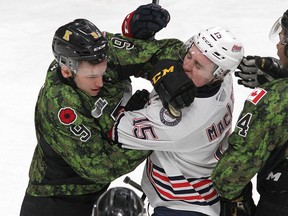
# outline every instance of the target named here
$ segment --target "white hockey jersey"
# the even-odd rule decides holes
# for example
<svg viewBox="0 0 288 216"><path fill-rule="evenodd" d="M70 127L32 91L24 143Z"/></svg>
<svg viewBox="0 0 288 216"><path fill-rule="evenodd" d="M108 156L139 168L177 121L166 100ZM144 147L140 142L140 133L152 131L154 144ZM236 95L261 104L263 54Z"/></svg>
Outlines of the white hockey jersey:
<svg viewBox="0 0 288 216"><path fill-rule="evenodd" d="M233 95L232 78L229 74L223 82L219 91L214 96L207 98L195 98L194 102L188 107L181 110L182 114L180 118L175 118L171 117L166 109L164 109L160 100L157 95L151 98L148 105L143 109L131 112L125 112L120 115L111 132L112 139L122 144L122 148L154 150L147 160L141 184L143 190L147 196L150 202L152 207L163 206L173 209L201 212L211 216L218 216L220 213L219 197L214 189L210 176L213 169L216 165L218 156L227 148L226 139L231 131L233 103Z"/></svg>

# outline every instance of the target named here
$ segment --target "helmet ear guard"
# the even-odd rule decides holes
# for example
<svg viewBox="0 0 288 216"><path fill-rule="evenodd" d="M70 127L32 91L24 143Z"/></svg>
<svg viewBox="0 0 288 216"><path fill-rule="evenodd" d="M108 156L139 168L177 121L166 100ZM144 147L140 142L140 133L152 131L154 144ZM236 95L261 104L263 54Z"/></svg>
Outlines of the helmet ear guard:
<svg viewBox="0 0 288 216"><path fill-rule="evenodd" d="M72 72L76 73L77 71L78 61L71 59L68 58L62 55L59 55L59 59L58 62L60 67L64 66L64 65L68 67Z"/></svg>

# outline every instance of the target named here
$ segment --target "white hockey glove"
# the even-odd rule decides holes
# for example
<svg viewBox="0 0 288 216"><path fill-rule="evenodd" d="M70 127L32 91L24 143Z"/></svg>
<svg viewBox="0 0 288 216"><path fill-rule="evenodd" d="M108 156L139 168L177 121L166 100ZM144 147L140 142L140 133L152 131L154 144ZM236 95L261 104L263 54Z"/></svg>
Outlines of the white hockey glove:
<svg viewBox="0 0 288 216"><path fill-rule="evenodd" d="M241 78L238 80L238 84L246 87L253 88L257 87L265 83L273 80L277 78L283 77L283 75L281 75L281 71L280 66L277 59L270 57L248 56L243 58L238 68L240 71L235 71L235 76Z"/></svg>

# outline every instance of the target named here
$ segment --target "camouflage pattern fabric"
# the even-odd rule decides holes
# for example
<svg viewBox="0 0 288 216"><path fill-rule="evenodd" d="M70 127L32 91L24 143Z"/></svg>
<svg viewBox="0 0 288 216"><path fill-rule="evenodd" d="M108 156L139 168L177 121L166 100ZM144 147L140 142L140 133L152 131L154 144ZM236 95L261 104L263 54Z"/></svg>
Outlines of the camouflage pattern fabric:
<svg viewBox="0 0 288 216"><path fill-rule="evenodd" d="M151 61L153 55L156 59L169 58L178 58L177 50L183 43L175 39L150 42L130 39L127 41L123 38L107 33L110 49L108 67L103 78L104 86L97 97L92 97L75 87L73 83L61 78L59 66L55 61L51 64L46 77L45 83L39 94L35 111L35 124L37 139L37 144L31 164L29 174L29 184L26 192L34 196L78 195L97 192L119 177L134 170L150 153L150 151L125 150L111 144L105 136L113 124L111 114L122 100L124 90L127 86L127 80L120 81L117 71L123 74L127 72L138 74L143 72L147 73L152 66ZM95 119L91 114L91 110L96 110L99 115Z"/></svg>
<svg viewBox="0 0 288 216"><path fill-rule="evenodd" d="M212 178L215 188L222 197L229 199L234 199L239 196L247 183L258 173L266 172L263 167L272 154L280 148L287 142L288 138L288 79L279 79L270 82L254 90L247 99L238 120L234 131L228 139L229 147L218 163L212 174ZM288 149L283 155L283 159L288 156Z"/></svg>

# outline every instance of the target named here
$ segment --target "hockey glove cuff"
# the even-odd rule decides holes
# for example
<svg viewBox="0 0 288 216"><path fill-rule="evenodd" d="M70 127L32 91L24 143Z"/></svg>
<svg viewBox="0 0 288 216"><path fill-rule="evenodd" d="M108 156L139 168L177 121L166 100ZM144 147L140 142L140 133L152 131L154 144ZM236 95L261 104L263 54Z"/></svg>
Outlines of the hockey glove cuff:
<svg viewBox="0 0 288 216"><path fill-rule="evenodd" d="M286 75L281 68L280 65L279 60L275 58L271 57L257 57L255 60L255 64L258 69L262 71L267 75L266 78L270 81L275 79L280 78L288 77L288 76L287 72Z"/></svg>

